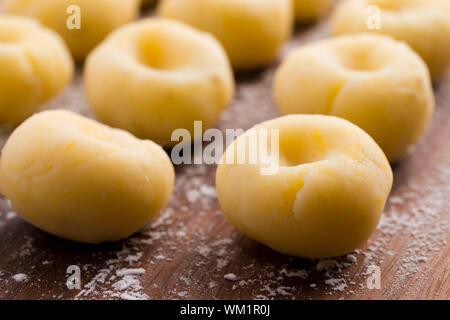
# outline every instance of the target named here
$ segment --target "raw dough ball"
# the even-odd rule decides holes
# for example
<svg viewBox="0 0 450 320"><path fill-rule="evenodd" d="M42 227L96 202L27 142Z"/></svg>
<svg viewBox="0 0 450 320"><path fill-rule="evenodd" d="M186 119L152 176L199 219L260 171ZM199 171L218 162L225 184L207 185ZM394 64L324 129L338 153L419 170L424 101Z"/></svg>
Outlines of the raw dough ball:
<svg viewBox="0 0 450 320"><path fill-rule="evenodd" d="M292 5L291 0L166 0L161 2L159 9L159 14L164 17L183 21L199 29L212 33L223 45L231 61L232 66L237 69L251 69L265 66L275 57L279 48L290 36L293 22Z"/></svg>
<svg viewBox="0 0 450 320"><path fill-rule="evenodd" d="M279 147L280 167L275 175L262 175L260 170L263 166L259 164L219 164L216 175L216 186L219 201L226 219L244 234L280 252L291 255L310 258L319 258L337 256L347 253L361 246L370 236L377 226L392 185L393 176L388 161L381 150L371 137L358 127L343 119L329 116L315 115L290 115L265 122L253 127L258 132L262 130L279 129ZM249 154L250 144L244 140L251 141L248 131L232 143L224 155L223 161L232 150L237 150L237 154ZM264 144L260 139L255 152Z"/></svg>
<svg viewBox="0 0 450 320"><path fill-rule="evenodd" d="M333 0L294 0L295 16L297 20L304 21L308 21L315 20L319 18L325 14L329 9L333 3Z"/></svg>
<svg viewBox="0 0 450 320"><path fill-rule="evenodd" d="M274 85L275 97L282 114L301 113L327 114L342 117L354 123L371 135L383 150L391 162L399 160L406 152L408 146L416 142L424 132L430 121L434 108L434 99L428 71L422 60L405 44L396 41L386 36L367 34L357 34L324 40L304 46L292 52L276 73Z"/></svg>
<svg viewBox="0 0 450 320"><path fill-rule="evenodd" d="M407 42L424 60L428 64L433 80L442 76L450 65L450 1L445 0L350 0L341 2L332 17L332 28L333 34L338 35L350 33L369 32L369 25L373 32L389 35L398 40ZM376 18L376 11L371 11L370 7L375 5L381 10L381 29L374 29Z"/></svg>
<svg viewBox="0 0 450 320"><path fill-rule="evenodd" d="M18 124L36 111L41 104L49 100L60 92L71 80L74 68L72 59L69 52L61 38L53 31L43 27L36 21L29 18L5 15L0 15L0 124L4 126L13 126Z"/></svg>
<svg viewBox="0 0 450 320"><path fill-rule="evenodd" d="M98 243L122 239L134 233L142 227L166 205L171 194L174 181L174 169L166 153L156 144L147 140L139 140L124 131L111 128L68 111L56 110L39 113L31 117L15 130L8 140L3 150L0 165L1 190L4 195L12 201L13 206L22 217L43 230L63 238L86 243Z"/></svg>
<svg viewBox="0 0 450 320"><path fill-rule="evenodd" d="M104 39L106 35L116 28L133 20L138 16L140 4L140 0L3 0L5 12L29 16L38 19L45 25L55 30L64 38L76 60L81 60L99 43ZM67 11L77 5L80 9L80 29L69 29L67 23L77 22L71 17L77 17L77 11Z"/></svg>
<svg viewBox="0 0 450 320"><path fill-rule="evenodd" d="M234 81L231 69L225 53L219 43L211 36L177 21L150 18L126 26L116 31L103 43L90 54L87 60L85 75L88 101L97 117L102 121L110 125L125 129L140 137L149 138L163 145L172 145L171 136L174 129L183 128L190 130L193 135L194 120L202 120L204 129L211 127L232 98L234 90Z"/></svg>

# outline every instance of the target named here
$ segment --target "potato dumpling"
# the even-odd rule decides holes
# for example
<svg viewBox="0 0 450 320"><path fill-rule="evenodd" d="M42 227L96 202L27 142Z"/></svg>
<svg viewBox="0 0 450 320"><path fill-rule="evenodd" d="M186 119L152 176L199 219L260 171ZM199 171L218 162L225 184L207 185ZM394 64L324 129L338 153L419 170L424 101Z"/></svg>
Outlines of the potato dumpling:
<svg viewBox="0 0 450 320"><path fill-rule="evenodd" d="M295 16L296 20L303 21L312 21L317 19L324 15L329 9L333 3L333 0L293 0L294 4L294 8Z"/></svg>
<svg viewBox="0 0 450 320"><path fill-rule="evenodd" d="M3 0L5 12L29 16L38 19L45 25L55 30L63 37L70 49L75 60L81 60L114 29L135 19L139 15L140 0ZM79 28L74 28L79 21ZM74 10L76 5L79 9ZM71 27L68 27L68 22Z"/></svg>
<svg viewBox="0 0 450 320"><path fill-rule="evenodd" d="M293 19L292 5L291 0L165 0L160 3L158 15L183 21L201 30L212 33L223 45L230 59L232 66L236 69L251 69L265 66L275 57L279 48L288 38L291 34Z"/></svg>
<svg viewBox="0 0 450 320"><path fill-rule="evenodd" d="M57 95L70 81L73 75L73 61L67 48L62 40L55 32L40 25L39 22L28 18L8 15L0 15L0 125L8 127L15 126L32 114L45 102Z"/></svg>
<svg viewBox="0 0 450 320"><path fill-rule="evenodd" d="M338 256L349 252L361 246L370 236L377 226L392 185L393 176L388 162L382 151L370 136L356 126L341 118L319 115L291 115L260 123L239 137L227 148L216 174L216 185L218 197L223 213L228 221L240 231L250 237L282 253L307 258L320 258ZM274 175L261 175L261 163L230 164L226 159L229 152L247 155L267 147L270 142L257 141L256 148L251 151L252 141L249 137L249 131L273 130L279 130L279 169Z"/></svg>
<svg viewBox="0 0 450 320"><path fill-rule="evenodd" d="M88 100L93 111L100 120L112 126L125 129L140 137L147 138L166 146L175 144L171 140L172 132L179 128L187 129L193 134L195 120L203 121L203 128L206 129L214 124L221 112L231 100L234 90L234 81L231 68L224 51L217 40L210 35L196 30L189 26L177 21L157 18L149 18L123 27L116 31L103 43L90 54L87 60L85 76Z"/></svg>
<svg viewBox="0 0 450 320"><path fill-rule="evenodd" d="M13 206L20 216L43 230L60 237L85 243L96 243L119 240L132 234L142 227L166 205L171 194L174 181L174 169L168 156L160 146L148 140L139 140L127 132L117 129L113 129L71 112L62 110L53 110L39 113L28 119L15 130L8 140L3 150L0 165L0 185L3 195L11 200Z"/></svg>
<svg viewBox="0 0 450 320"><path fill-rule="evenodd" d="M332 31L334 35L372 31L377 33L389 35L398 40L404 41L420 55L427 64L433 80L443 76L450 64L450 1L446 0L348 0L340 3L332 17ZM382 22L378 25L377 29L377 22Z"/></svg>
<svg viewBox="0 0 450 320"><path fill-rule="evenodd" d="M424 132L430 121L434 108L434 99L428 71L421 58L405 44L386 36L370 34L357 34L328 39L307 45L293 51L286 59L276 74L274 84L275 97L282 114L302 113L313 114L326 114L342 117L354 123L370 134L383 150L391 162L396 162L406 153L407 147L416 142Z"/></svg>

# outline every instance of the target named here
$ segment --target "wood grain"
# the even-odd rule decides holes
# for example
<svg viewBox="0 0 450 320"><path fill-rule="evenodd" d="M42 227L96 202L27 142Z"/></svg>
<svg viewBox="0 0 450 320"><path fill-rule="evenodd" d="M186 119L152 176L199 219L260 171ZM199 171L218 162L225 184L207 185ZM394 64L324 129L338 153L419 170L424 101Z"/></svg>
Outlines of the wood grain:
<svg viewBox="0 0 450 320"><path fill-rule="evenodd" d="M169 205L160 218L132 237L123 241L96 246L80 245L48 235L15 216L4 199L0 199L0 299L109 299L128 298L124 293L135 293L151 299L425 299L450 299L450 250L448 225L450 216L450 79L450 73L446 78L435 85L437 107L432 125L425 136L394 169L395 184L384 214L386 219L365 246L351 256L339 257L331 261L313 261L283 256L240 234L223 219L217 200L211 192L214 185L215 166L181 166L176 168L177 176L175 191ZM273 75L279 60L266 69L248 74L236 75L237 91L234 101L217 124L217 128L248 128L261 121L278 115L271 93ZM84 96L80 65L76 78L66 92L44 107L70 109L91 117ZM314 26L298 28L294 38L283 50L283 55L299 45L327 36L327 26L325 22ZM146 273L136 278L142 288L131 288L120 290L114 285L119 279L115 274L120 268L144 268ZM69 290L65 284L67 277L66 270L69 265L80 265L82 290ZM381 289L367 289L368 269L371 264L381 269ZM29 279L25 282L17 282L12 277L18 273L25 273ZM223 276L230 273L237 275L238 281L225 280ZM2 145L10 133L5 132L1 136ZM321 266L329 264L334 266L323 271ZM351 262L354 256L358 262Z"/></svg>

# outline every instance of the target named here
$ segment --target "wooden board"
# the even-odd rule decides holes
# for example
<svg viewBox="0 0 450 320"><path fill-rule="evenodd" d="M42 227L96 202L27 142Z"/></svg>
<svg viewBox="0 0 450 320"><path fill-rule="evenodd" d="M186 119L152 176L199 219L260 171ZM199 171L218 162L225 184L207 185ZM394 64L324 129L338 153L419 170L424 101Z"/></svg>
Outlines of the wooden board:
<svg viewBox="0 0 450 320"><path fill-rule="evenodd" d="M4 198L0 202L0 299L117 299L138 298L161 299L418 299L446 299L450 298L449 265L450 246L449 241L450 149L450 74L435 86L437 108L432 125L427 134L402 162L394 167L395 184L379 228L364 247L348 256L322 261L313 261L283 256L240 234L224 220L214 193L214 166L178 166L175 191L169 205L158 218L139 233L124 241L96 246L80 245L48 235L17 217ZM278 115L271 93L273 75L278 61L266 69L253 73L237 75L237 93L232 105L222 116L217 126L221 129L230 128L247 128L259 122ZM66 92L45 108L66 108L91 116L85 101L80 65L76 78ZM283 54L302 44L328 35L326 22L314 26L297 29L294 39L283 49ZM81 289L67 289L67 267L75 264L81 269ZM380 270L381 289L371 288L367 284L376 274ZM9 133L2 133L2 146Z"/></svg>

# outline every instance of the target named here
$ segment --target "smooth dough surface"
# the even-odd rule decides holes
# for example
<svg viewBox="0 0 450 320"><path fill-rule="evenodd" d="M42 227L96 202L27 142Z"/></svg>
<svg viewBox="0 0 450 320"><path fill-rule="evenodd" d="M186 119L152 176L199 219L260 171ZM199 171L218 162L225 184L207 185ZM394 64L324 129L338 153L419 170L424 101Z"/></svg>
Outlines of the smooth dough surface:
<svg viewBox="0 0 450 320"><path fill-rule="evenodd" d="M158 10L162 17L180 20L204 31L212 33L223 45L234 69L252 69L265 66L275 57L280 47L291 36L293 21L293 12L291 0L165 0L160 3Z"/></svg>
<svg viewBox="0 0 450 320"><path fill-rule="evenodd" d="M306 45L295 50L288 56L276 73L274 84L275 98L282 114L304 113L309 114L327 114L344 118L359 126L373 137L383 150L391 162L396 162L404 156L408 147L417 141L423 134L430 122L434 107L434 100L430 77L426 66L417 54L405 44L386 36L370 34L357 34L333 38Z"/></svg>
<svg viewBox="0 0 450 320"><path fill-rule="evenodd" d="M5 12L15 14L28 16L37 19L46 26L52 28L63 37L70 49L73 56L76 60L81 60L99 43L113 30L137 18L139 13L140 4L140 0L3 0L3 7ZM68 21L71 23L80 21L80 29L71 29L66 26ZM79 20L72 19L72 17L78 17L78 11L71 9L74 5L79 7Z"/></svg>
<svg viewBox="0 0 450 320"><path fill-rule="evenodd" d="M116 31L91 53L87 59L85 76L88 102L98 119L110 125L127 130L140 137L147 138L166 146L174 145L171 138L173 131L180 128L187 129L193 134L195 120L203 121L203 130L213 125L232 99L234 91L234 81L231 67L224 51L216 39L185 24L172 20L157 18L149 18L126 26Z"/></svg>
<svg viewBox="0 0 450 320"><path fill-rule="evenodd" d="M165 207L171 194L174 181L174 169L168 156L160 146L148 140L140 140L124 131L111 128L71 112L62 110L40 112L28 119L13 132L3 149L0 164L0 185L3 195L11 200L13 207L21 217L43 230L60 237L85 243L98 243L122 239L136 232Z"/></svg>
<svg viewBox="0 0 450 320"><path fill-rule="evenodd" d="M45 102L49 100L62 91L72 78L74 68L72 58L67 48L62 40L55 32L40 25L38 21L23 17L8 15L0 15L0 125L10 127L15 126L32 114Z"/></svg>
<svg viewBox="0 0 450 320"><path fill-rule="evenodd" d="M400 41L404 41L419 54L426 63L434 80L443 76L450 65L450 1L445 0L347 0L339 3L331 19L331 26L333 35L340 35L350 33L371 32L388 35ZM381 23L379 29L373 27L377 19ZM378 12L372 9L378 7L380 19L375 16Z"/></svg>
<svg viewBox="0 0 450 320"><path fill-rule="evenodd" d="M228 221L240 231L250 237L282 253L307 258L318 258L338 256L349 252L361 246L370 236L377 226L392 185L392 171L385 156L373 139L362 130L344 119L320 115L290 115L261 123L252 129L257 130L279 129L279 146L280 168L275 175L261 175L261 163L229 164L225 160L219 165L216 175L216 185L218 197L223 213ZM249 130L228 147L224 155L224 160L232 149L239 154L248 154L250 143L243 143L243 139L248 139Z"/></svg>

